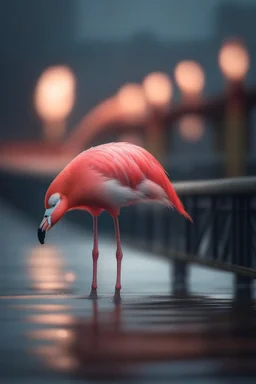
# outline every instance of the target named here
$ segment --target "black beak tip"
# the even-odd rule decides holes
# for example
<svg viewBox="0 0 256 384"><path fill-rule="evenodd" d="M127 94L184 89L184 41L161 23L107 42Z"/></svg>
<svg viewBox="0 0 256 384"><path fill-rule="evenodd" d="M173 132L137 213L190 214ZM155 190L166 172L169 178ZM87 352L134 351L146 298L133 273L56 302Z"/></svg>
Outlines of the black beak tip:
<svg viewBox="0 0 256 384"><path fill-rule="evenodd" d="M39 227L37 232L38 236L38 239L40 243L40 244L44 244L45 238L45 231L42 231L41 227L40 229Z"/></svg>

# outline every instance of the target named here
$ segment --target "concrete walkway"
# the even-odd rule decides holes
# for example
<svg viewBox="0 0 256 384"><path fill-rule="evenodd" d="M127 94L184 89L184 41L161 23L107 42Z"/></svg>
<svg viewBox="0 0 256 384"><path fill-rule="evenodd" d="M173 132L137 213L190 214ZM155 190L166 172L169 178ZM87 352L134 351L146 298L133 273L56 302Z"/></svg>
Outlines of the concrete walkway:
<svg viewBox="0 0 256 384"><path fill-rule="evenodd" d="M99 281L99 299L96 304L87 299L79 300L87 295L90 290L92 267L91 253L92 243L92 235L63 220L48 235L46 243L43 247L37 242L37 227L22 213L2 202L0 204L0 236L1 246L0 269L0 374L2 383L72 383L81 378L85 383L90 382L88 370L78 377L77 358L83 368L88 367L98 373L106 367L103 359L112 357L116 373L117 363L128 356L132 359L134 350L140 351L136 359L141 363L139 370L129 369L129 380L138 383L211 383L224 383L219 374L225 364L225 372L233 373L232 384L237 383L234 370L238 365L232 360L227 366L221 357L223 353L229 354L237 348L241 349L239 342L231 339L224 344L222 332L217 336L212 334L213 329L217 329L219 322L225 327L230 327L230 296L233 278L228 274L209 271L194 266L191 271L191 287L193 292L212 296L210 302L194 300L186 304L170 298L169 294L171 266L164 260L155 258L139 251L134 252L129 246L124 246L122 303L119 313L112 300L116 270L114 232L112 239L100 236ZM218 359L208 358L225 346ZM246 344L250 351L255 340L251 336ZM65 343L73 339L75 347L70 349ZM254 383L255 379L243 378L242 383ZM96 367L88 359L96 359ZM184 339L184 332L189 332L190 336ZM112 330L111 338L109 342L109 326ZM206 336L206 332L211 332L211 336ZM100 354L96 354L98 344ZM250 364L250 360L246 359L246 365Z"/></svg>
<svg viewBox="0 0 256 384"><path fill-rule="evenodd" d="M70 281L73 292L79 295L86 294L90 289L92 269L91 251L92 247L92 232L83 231L64 219L50 231L46 238L46 244L43 246L38 243L37 236L37 227L21 212L0 201L0 209L1 213L0 220L1 231L0 235L2 252L0 260L0 294L11 294L18 295L31 293L31 286L33 286L33 277L29 272L30 264L33 263L34 268L48 257L49 263L56 258L62 266L58 276L59 280L65 277ZM126 246L122 246L124 255L123 261L122 278L123 287L122 291L123 295L143 295L147 294L154 295L164 295L169 293L171 270L171 266L164 260L155 258L140 251L135 251ZM227 273L218 273L204 268L192 267L190 280L192 292L197 293L217 295L230 295L232 286L232 276ZM100 252L98 277L99 293L111 295L114 288L116 271L114 227L111 238L107 238L99 234L100 240L99 248ZM41 294L45 293L42 285ZM54 289L52 284L52 294ZM66 276L67 272L71 275Z"/></svg>

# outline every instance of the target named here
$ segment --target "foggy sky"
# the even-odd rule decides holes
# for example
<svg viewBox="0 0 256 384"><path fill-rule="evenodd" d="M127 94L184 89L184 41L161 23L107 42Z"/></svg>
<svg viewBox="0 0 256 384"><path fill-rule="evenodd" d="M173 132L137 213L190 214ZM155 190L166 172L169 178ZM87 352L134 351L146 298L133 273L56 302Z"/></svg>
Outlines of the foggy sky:
<svg viewBox="0 0 256 384"><path fill-rule="evenodd" d="M121 41L132 38L136 33L147 32L153 33L156 37L163 40L180 42L186 40L202 40L211 38L215 31L215 17L219 6L227 4L234 5L256 6L256 0L96 0L74 0L75 8L75 18L74 35L76 40L90 39L95 40L117 40Z"/></svg>

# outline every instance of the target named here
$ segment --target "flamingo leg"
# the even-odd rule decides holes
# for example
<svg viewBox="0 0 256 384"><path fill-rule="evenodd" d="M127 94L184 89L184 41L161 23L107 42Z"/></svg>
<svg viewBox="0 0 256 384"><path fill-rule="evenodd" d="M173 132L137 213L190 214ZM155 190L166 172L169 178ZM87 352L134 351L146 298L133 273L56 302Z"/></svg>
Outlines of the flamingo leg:
<svg viewBox="0 0 256 384"><path fill-rule="evenodd" d="M117 247L116 252L117 268L117 272L115 290L115 294L114 299L120 300L121 280L121 261L122 263L123 254L121 246L121 240L120 235L119 222L117 217L114 217L114 222L116 237Z"/></svg>
<svg viewBox="0 0 256 384"><path fill-rule="evenodd" d="M99 255L98 244L98 218L99 217L95 216L93 218L93 239L94 237L92 254L93 264L93 276L91 290L90 297L93 298L97 298L97 264Z"/></svg>

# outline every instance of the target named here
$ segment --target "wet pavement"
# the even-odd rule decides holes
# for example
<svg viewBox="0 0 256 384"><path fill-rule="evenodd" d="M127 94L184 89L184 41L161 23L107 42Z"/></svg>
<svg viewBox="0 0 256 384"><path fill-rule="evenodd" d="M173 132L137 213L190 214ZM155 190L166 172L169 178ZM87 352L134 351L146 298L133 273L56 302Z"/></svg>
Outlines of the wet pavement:
<svg viewBox="0 0 256 384"><path fill-rule="evenodd" d="M1 383L49 383L98 382L173 383L256 383L256 314L255 301L250 307L233 304L232 295L232 276L226 272L219 273L196 267L191 268L190 285L192 294L190 298L175 298L170 295L171 266L164 260L156 258L124 245L122 303L116 306L112 299L114 289L116 268L114 235L108 239L100 235L100 250L98 279L99 289L99 299L95 302L87 299L91 284L92 264L91 255L92 235L64 220L51 230L44 246L38 245L36 235L37 227L28 217L2 201L0 205L1 245L0 272L0 365Z"/></svg>

